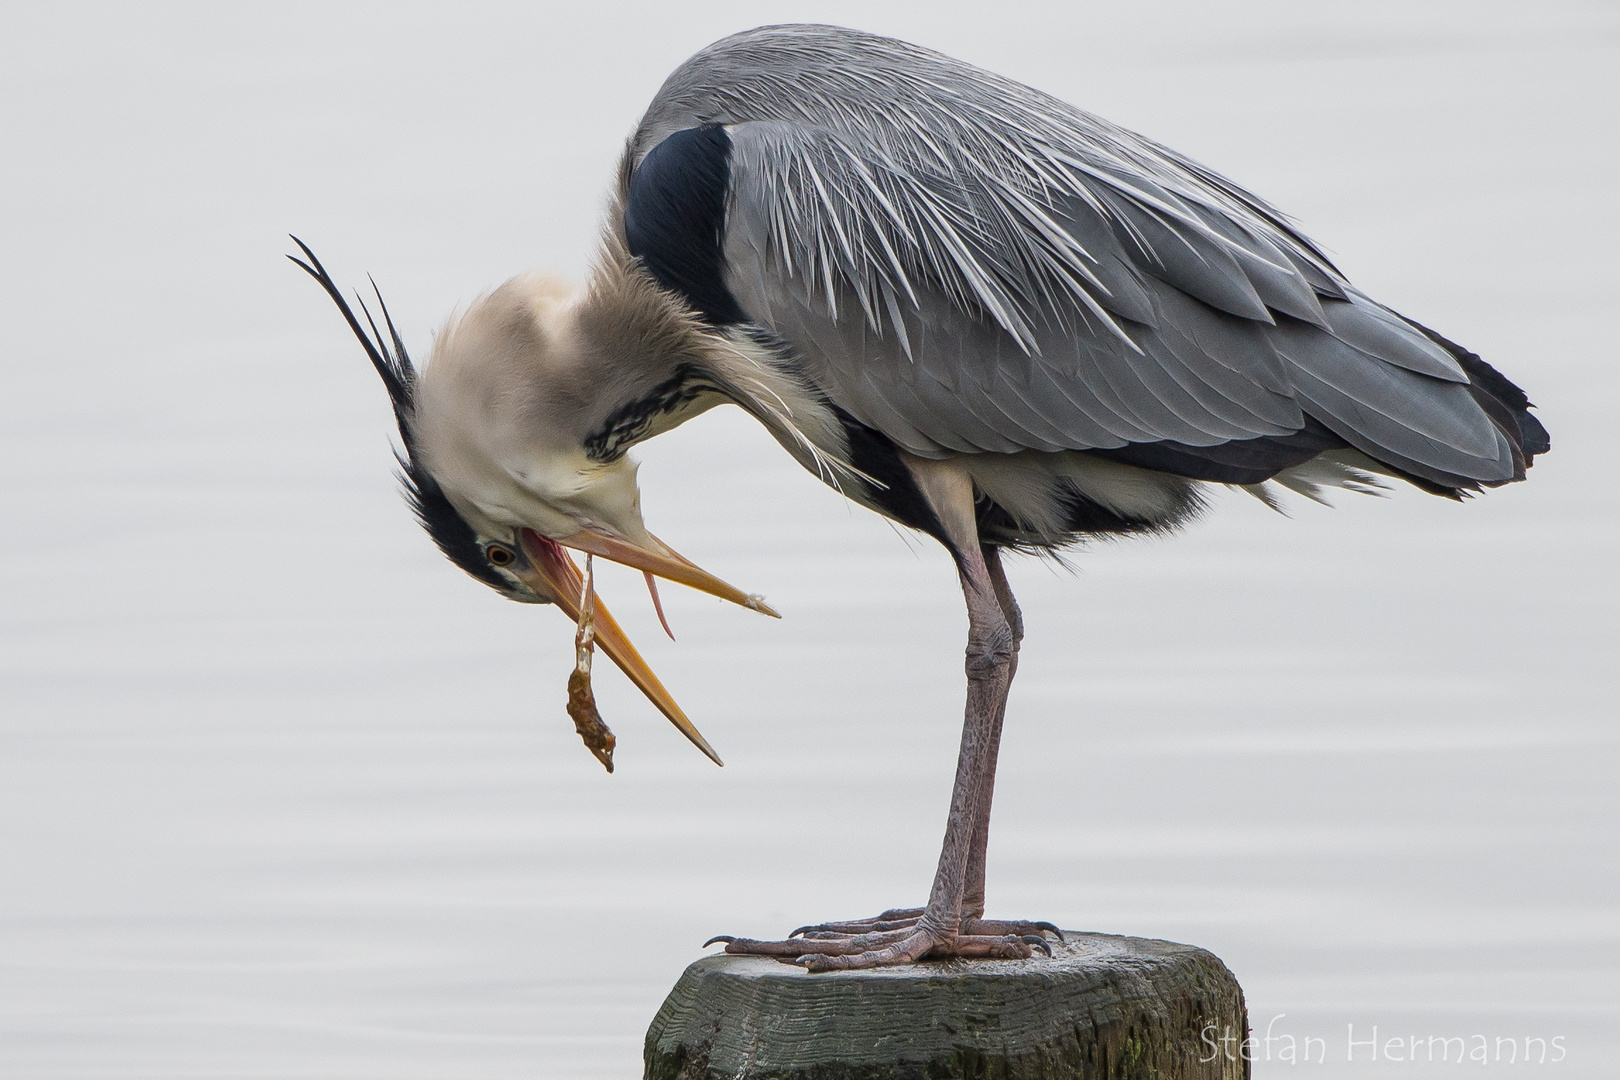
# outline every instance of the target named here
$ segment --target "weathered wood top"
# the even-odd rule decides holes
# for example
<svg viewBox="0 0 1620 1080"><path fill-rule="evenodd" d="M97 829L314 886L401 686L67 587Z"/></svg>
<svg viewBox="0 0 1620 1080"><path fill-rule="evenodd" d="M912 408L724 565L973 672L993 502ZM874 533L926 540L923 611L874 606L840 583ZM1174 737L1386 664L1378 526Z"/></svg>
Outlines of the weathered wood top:
<svg viewBox="0 0 1620 1080"><path fill-rule="evenodd" d="M647 1034L645 1056L647 1080L874 1080L893 1077L995 1077L1010 1080L1066 1080L1083 1077L1236 1080L1247 1076L1246 1062L1211 1050L1225 1030L1241 1041L1247 1029L1241 988L1222 962L1206 950L1165 941L1071 932L1067 944L1052 943L1054 956L1017 961L947 961L865 971L814 974L767 958L721 955L704 958L688 967L655 1018Z"/></svg>

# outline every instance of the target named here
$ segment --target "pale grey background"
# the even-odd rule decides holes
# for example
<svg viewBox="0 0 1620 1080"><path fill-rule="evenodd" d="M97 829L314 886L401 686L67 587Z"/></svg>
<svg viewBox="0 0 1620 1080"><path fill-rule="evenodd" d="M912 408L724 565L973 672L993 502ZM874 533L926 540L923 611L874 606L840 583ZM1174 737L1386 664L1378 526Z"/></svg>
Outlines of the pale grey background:
<svg viewBox="0 0 1620 1080"><path fill-rule="evenodd" d="M1531 390L1556 444L1528 483L1458 507L1410 491L1276 516L1239 494L1177 540L1102 547L1075 557L1076 575L1020 560L1013 570L1031 630L1008 721L990 873L995 912L1199 943L1220 953L1245 984L1256 1025L1327 1038L1329 1062L1309 1075L1452 1075L1456 1067L1343 1061L1347 1023L1383 1035L1564 1036L1569 1057L1539 1075L1608 1077L1620 1052L1614 493L1618 17L1608 3L734 4L5 7L0 43L0 269L5 320L0 365L0 1077L635 1077L645 1023L709 933L777 934L807 919L863 914L923 897L937 852L958 732L963 619L948 560L821 487L735 410L713 413L641 451L648 521L683 552L781 607L778 624L671 587L665 597L681 643L661 641L633 574L605 572L604 592L728 766L706 763L614 673L598 689L620 742L618 774L603 776L561 711L570 629L554 612L508 604L451 568L410 522L389 478L389 415L377 381L323 296L281 257L296 230L351 284L375 271L417 352L454 305L533 265L584 271L618 146L667 71L705 42L756 23L816 18L902 35L1027 81L1180 148L1277 202L1374 295L1473 347Z"/></svg>

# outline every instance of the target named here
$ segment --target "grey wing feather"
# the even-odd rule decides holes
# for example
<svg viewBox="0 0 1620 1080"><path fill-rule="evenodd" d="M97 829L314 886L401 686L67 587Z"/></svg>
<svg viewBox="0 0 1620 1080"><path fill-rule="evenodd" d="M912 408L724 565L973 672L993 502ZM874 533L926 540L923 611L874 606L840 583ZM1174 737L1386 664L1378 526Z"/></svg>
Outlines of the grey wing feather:
<svg viewBox="0 0 1620 1080"><path fill-rule="evenodd" d="M1332 336L1365 353L1400 367L1447 381L1466 383L1468 378L1454 357L1398 317L1353 289L1347 295L1348 303L1330 304L1324 310Z"/></svg>
<svg viewBox="0 0 1620 1080"><path fill-rule="evenodd" d="M1169 441L1195 447L1299 431L1312 415L1352 445L1420 476L1498 481L1513 475L1513 450L1468 393L1466 375L1446 350L1351 287L1323 255L1264 202L1176 153L1029 88L904 42L829 27L789 26L749 31L710 46L673 74L652 103L631 145L631 165L675 130L707 123L726 124L732 143L726 242L726 282L748 315L796 347L816 384L853 415L916 454L1117 448L1127 443Z"/></svg>

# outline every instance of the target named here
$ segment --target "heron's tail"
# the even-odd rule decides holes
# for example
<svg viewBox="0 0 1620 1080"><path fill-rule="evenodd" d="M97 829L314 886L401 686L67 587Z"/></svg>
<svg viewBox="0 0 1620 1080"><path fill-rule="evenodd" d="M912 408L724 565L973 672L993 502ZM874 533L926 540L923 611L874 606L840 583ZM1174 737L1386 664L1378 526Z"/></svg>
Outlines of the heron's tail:
<svg viewBox="0 0 1620 1080"><path fill-rule="evenodd" d="M1524 470L1533 465L1533 458L1550 450L1550 436L1544 425L1529 410L1534 407L1523 390L1472 352L1419 323L1406 319L1408 323L1452 354L1469 379L1469 392L1480 407L1509 440L1522 462L1512 478L1501 483L1524 479Z"/></svg>

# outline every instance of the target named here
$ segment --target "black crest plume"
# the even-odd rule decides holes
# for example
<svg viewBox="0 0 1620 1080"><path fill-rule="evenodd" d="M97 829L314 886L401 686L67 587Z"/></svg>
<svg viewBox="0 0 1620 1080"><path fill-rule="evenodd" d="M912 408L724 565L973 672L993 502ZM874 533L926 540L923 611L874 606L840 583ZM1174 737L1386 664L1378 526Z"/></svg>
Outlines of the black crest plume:
<svg viewBox="0 0 1620 1080"><path fill-rule="evenodd" d="M400 468L399 479L415 516L443 553L469 574L503 593L510 585L490 566L474 532L449 501L438 482L417 460L414 430L416 372L374 279L371 283L388 334L386 339L361 295L355 294L369 334L322 263L307 244L292 236L306 259L291 254L287 258L310 275L333 300L379 375L390 398L403 447L395 454Z"/></svg>
<svg viewBox="0 0 1620 1080"><path fill-rule="evenodd" d="M381 378L389 395L407 456L414 456L412 425L414 410L415 370L374 280L371 283L393 345L391 352L362 297L355 295L370 327L371 336L364 330L333 279L313 251L296 236L291 236L309 261L291 255L287 257L317 281L336 304Z"/></svg>

